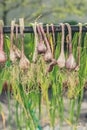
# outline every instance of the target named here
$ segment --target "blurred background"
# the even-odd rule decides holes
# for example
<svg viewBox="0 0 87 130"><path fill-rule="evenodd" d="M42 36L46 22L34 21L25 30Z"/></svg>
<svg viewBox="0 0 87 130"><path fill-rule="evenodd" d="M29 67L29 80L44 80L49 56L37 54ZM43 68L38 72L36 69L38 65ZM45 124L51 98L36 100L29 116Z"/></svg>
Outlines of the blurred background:
<svg viewBox="0 0 87 130"><path fill-rule="evenodd" d="M27 24L31 22L34 22L35 20L39 22L48 23L56 23L56 24L60 22L67 22L67 21L72 23L73 24L77 23L78 22L86 23L87 21L86 13L87 11L87 0L0 0L0 19L3 19L5 25L9 25L11 20L15 18L18 20L18 18L23 17L25 18L25 23Z"/></svg>

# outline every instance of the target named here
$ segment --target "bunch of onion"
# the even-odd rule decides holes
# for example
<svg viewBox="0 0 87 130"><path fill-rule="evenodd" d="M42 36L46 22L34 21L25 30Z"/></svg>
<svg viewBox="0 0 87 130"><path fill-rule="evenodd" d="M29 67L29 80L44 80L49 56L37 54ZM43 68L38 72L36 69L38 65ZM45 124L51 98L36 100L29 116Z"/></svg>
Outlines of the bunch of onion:
<svg viewBox="0 0 87 130"><path fill-rule="evenodd" d="M65 65L65 61L64 48L64 24L62 23L60 23L62 30L62 35L61 46L61 50L60 55L57 61L57 63L59 67L59 68L63 68Z"/></svg>
<svg viewBox="0 0 87 130"><path fill-rule="evenodd" d="M53 46L52 50L53 54L52 54L54 58L54 49L55 41L55 37L54 26L55 25L51 24L52 32L52 45L53 43L52 47ZM57 61L53 58L47 69L47 72L51 72L53 69L53 68L57 63ZM47 28L48 40L50 41L49 28L47 24Z"/></svg>
<svg viewBox="0 0 87 130"><path fill-rule="evenodd" d="M44 60L47 62L51 62L53 58L53 57L49 43L48 39L47 38L43 28L41 24L40 25L40 30L42 34L44 41L46 45L46 51L44 55Z"/></svg>
<svg viewBox="0 0 87 130"><path fill-rule="evenodd" d="M4 25L2 20L0 20L0 63L5 63L7 59L6 56L6 55L3 49L4 40L3 35L3 25Z"/></svg>
<svg viewBox="0 0 87 130"><path fill-rule="evenodd" d="M42 34L40 30L39 23L37 26L37 30L40 38L37 48L38 54L44 54L46 51L46 47L43 40Z"/></svg>
<svg viewBox="0 0 87 130"><path fill-rule="evenodd" d="M75 59L72 52L72 37L71 28L69 24L67 22L66 25L68 29L69 35L69 39L68 43L69 47L69 55L67 60L66 61L65 65L67 69L71 70L75 69L76 65Z"/></svg>
<svg viewBox="0 0 87 130"><path fill-rule="evenodd" d="M21 41L21 57L19 65L20 69L25 70L29 68L30 63L26 56L25 57L24 50L24 20L25 19L21 18L19 20L20 25L20 29Z"/></svg>
<svg viewBox="0 0 87 130"><path fill-rule="evenodd" d="M16 46L15 44L14 46L14 32L15 22L14 19L11 23L11 34L10 38L11 42L10 47L10 60L14 63L19 57L20 59L21 52L20 51ZM19 34L17 32L17 35L16 36ZM17 31L17 29L15 30Z"/></svg>
<svg viewBox="0 0 87 130"><path fill-rule="evenodd" d="M78 51L78 60L77 58L78 62L77 60L77 65L75 69L77 72L79 70L80 64L80 54L81 44L82 32L82 25L83 24L79 23L79 32L78 45L78 49L77 47Z"/></svg>

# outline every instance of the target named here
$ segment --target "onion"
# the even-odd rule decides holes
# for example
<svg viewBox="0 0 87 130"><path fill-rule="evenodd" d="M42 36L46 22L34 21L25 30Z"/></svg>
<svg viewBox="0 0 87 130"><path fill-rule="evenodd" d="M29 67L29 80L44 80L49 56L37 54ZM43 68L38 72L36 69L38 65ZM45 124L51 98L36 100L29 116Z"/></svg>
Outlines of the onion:
<svg viewBox="0 0 87 130"><path fill-rule="evenodd" d="M44 60L47 62L51 62L53 57L52 56L52 52L51 54L50 50L47 50L44 56Z"/></svg>
<svg viewBox="0 0 87 130"><path fill-rule="evenodd" d="M24 30L24 20L25 19L21 18L19 20L20 25L20 29L21 41L22 46L21 49L21 57L19 65L20 69L25 70L29 68L30 63L26 56L25 57L24 50L24 32L23 34Z"/></svg>
<svg viewBox="0 0 87 130"><path fill-rule="evenodd" d="M47 31L46 30L48 42L50 43L50 34L49 29L49 25L47 23L46 27Z"/></svg>
<svg viewBox="0 0 87 130"><path fill-rule="evenodd" d="M18 46L18 24L15 24L16 28L16 46Z"/></svg>
<svg viewBox="0 0 87 130"><path fill-rule="evenodd" d="M80 46L82 33L82 25L83 24L79 23L79 34L78 45L78 49L77 47L78 51L78 60L77 65L75 69L77 72L79 70L80 64Z"/></svg>
<svg viewBox="0 0 87 130"><path fill-rule="evenodd" d="M43 36L44 40L46 44L47 49L44 55L44 60L47 62L51 62L53 58L53 57L50 47L49 43L44 31L43 27L40 25L40 29Z"/></svg>
<svg viewBox="0 0 87 130"><path fill-rule="evenodd" d="M16 62L17 59L20 58L21 53L20 50L14 45L14 27L15 27L15 21L14 20L11 22L11 36L10 35L11 45L10 45L10 59L13 63ZM16 31L17 31L17 30ZM16 33L17 33L17 32Z"/></svg>
<svg viewBox="0 0 87 130"><path fill-rule="evenodd" d="M67 23L66 22L67 29L68 27L69 37L69 42L68 40L69 48L69 54L68 59L67 59L65 64L67 69L73 70L74 68L75 70L76 64L74 57L72 53L72 40L71 36L72 36L71 32L71 28L69 24Z"/></svg>
<svg viewBox="0 0 87 130"><path fill-rule="evenodd" d="M15 21L12 21L11 24L11 31L10 42L11 40L10 47L10 59L13 63L14 62L17 60L15 52L13 49L14 36L14 29Z"/></svg>
<svg viewBox="0 0 87 130"><path fill-rule="evenodd" d="M3 49L4 40L3 35L3 22L4 21L0 20L0 63L5 63L7 59L6 56L6 55Z"/></svg>
<svg viewBox="0 0 87 130"><path fill-rule="evenodd" d="M18 25L16 25L16 45L14 45L14 33L15 21L12 21L11 24L11 40L10 53L10 60L14 63L17 59L21 57L21 51L16 47L18 40Z"/></svg>
<svg viewBox="0 0 87 130"><path fill-rule="evenodd" d="M54 54L55 44L55 33L54 26L55 25L51 24L52 31L52 35L53 45L52 52L54 58Z"/></svg>
<svg viewBox="0 0 87 130"><path fill-rule="evenodd" d="M17 48L18 44L18 25L16 23L15 27L16 25L16 47L13 43L13 49L15 52L17 58L20 58L21 56L21 51Z"/></svg>
<svg viewBox="0 0 87 130"><path fill-rule="evenodd" d="M47 72L51 72L53 69L53 68L57 63L58 62L54 59L52 59L52 61L47 69Z"/></svg>
<svg viewBox="0 0 87 130"><path fill-rule="evenodd" d="M57 61L58 66L61 68L63 68L65 65L65 61L64 48L64 24L62 23L60 24L62 28L62 35L61 46L61 50L60 55Z"/></svg>
<svg viewBox="0 0 87 130"><path fill-rule="evenodd" d="M40 37L40 41L37 48L39 54L45 53L46 52L46 48L43 42L43 40L42 35L38 24L37 27L38 33Z"/></svg>
<svg viewBox="0 0 87 130"><path fill-rule="evenodd" d="M38 42L39 44L38 39L37 30L36 29L37 23L35 22L36 23L32 24L35 36L35 47L33 57L33 62L36 63L37 59L38 52L37 47L38 49Z"/></svg>
<svg viewBox="0 0 87 130"><path fill-rule="evenodd" d="M53 69L53 68L57 63L58 62L54 59L52 59L52 60L47 69L47 72L51 72ZM53 44L52 53L53 51L53 56L54 58L54 51L55 39L54 26L55 25L51 24L52 32L52 36ZM49 35L50 37L49 32L48 23L47 25L47 29L48 39L50 42L50 38Z"/></svg>

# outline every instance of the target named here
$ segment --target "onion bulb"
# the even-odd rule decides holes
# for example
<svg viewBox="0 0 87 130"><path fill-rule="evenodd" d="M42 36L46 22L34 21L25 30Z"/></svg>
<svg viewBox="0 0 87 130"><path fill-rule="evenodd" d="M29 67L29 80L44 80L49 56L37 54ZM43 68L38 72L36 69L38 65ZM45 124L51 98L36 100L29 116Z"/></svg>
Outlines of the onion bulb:
<svg viewBox="0 0 87 130"><path fill-rule="evenodd" d="M20 69L25 70L29 68L30 63L26 56L25 57L24 50L24 19L20 18L19 21L20 25L20 29L21 41L22 46L21 49L21 57L19 65Z"/></svg>
<svg viewBox="0 0 87 130"><path fill-rule="evenodd" d="M37 25L38 35L39 33L40 39L37 49L38 53L38 54L42 54L46 52L46 46L44 45L42 36L39 25Z"/></svg>
<svg viewBox="0 0 87 130"><path fill-rule="evenodd" d="M75 59L72 53L72 37L70 36L72 36L71 32L71 28L69 24L67 23L66 22L67 29L68 27L69 37L69 42L68 40L69 48L69 54L68 59L67 59L65 64L67 69L73 70L74 68L75 70L76 64Z"/></svg>
<svg viewBox="0 0 87 130"><path fill-rule="evenodd" d="M40 29L44 39L44 41L46 44L47 49L44 55L44 60L47 62L51 62L53 58L53 57L49 43L44 31L43 27L40 25Z"/></svg>
<svg viewBox="0 0 87 130"><path fill-rule="evenodd" d="M60 55L57 61L58 66L60 67L58 68L63 68L65 65L65 61L64 48L64 24L62 23L60 24L62 28L62 35L61 46L61 50Z"/></svg>
<svg viewBox="0 0 87 130"><path fill-rule="evenodd" d="M17 59L20 58L21 53L19 49L14 45L14 31L15 23L14 19L11 23L11 31L10 42L11 40L10 49L10 59L13 63L16 62Z"/></svg>

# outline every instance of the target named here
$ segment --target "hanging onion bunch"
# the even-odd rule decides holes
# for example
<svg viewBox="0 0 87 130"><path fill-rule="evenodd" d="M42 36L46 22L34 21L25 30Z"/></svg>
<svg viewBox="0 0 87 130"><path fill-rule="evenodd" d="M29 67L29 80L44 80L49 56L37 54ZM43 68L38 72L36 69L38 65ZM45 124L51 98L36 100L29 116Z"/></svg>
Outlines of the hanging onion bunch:
<svg viewBox="0 0 87 130"><path fill-rule="evenodd" d="M57 63L59 67L59 68L63 68L65 65L65 61L64 48L64 24L62 23L60 23L60 25L62 29L62 35L61 46L61 50L60 55L57 61Z"/></svg>
<svg viewBox="0 0 87 130"><path fill-rule="evenodd" d="M21 52L20 51L16 46L15 44L14 46L14 32L15 22L14 19L11 23L11 31L10 42L11 40L10 49L10 59L14 64L19 57L20 59Z"/></svg>
<svg viewBox="0 0 87 130"><path fill-rule="evenodd" d="M53 68L57 63L56 59L54 59L54 51L55 39L54 26L55 25L51 24L52 32L52 50L53 54L52 52L53 58L47 69L47 72L51 72L53 69ZM47 29L48 39L50 42L50 39L49 28L47 24Z"/></svg>
<svg viewBox="0 0 87 130"><path fill-rule="evenodd" d="M46 51L46 47L43 40L42 33L41 34L39 23L37 26L37 29L40 39L39 43L37 48L38 54L44 54Z"/></svg>
<svg viewBox="0 0 87 130"><path fill-rule="evenodd" d="M25 70L29 68L30 63L26 56L25 57L24 50L24 20L25 19L21 18L19 20L20 25L20 29L21 41L21 57L19 65L20 69Z"/></svg>
<svg viewBox="0 0 87 130"><path fill-rule="evenodd" d="M76 65L75 59L72 52L72 39L71 35L72 37L71 28L70 26L67 22L66 25L68 29L69 35L69 39L68 43L69 47L69 55L67 60L66 61L65 65L67 69L71 70L75 69Z"/></svg>
<svg viewBox="0 0 87 130"><path fill-rule="evenodd" d="M2 20L0 20L0 63L5 63L7 59L6 56L6 55L3 49L4 40L3 35L3 25L4 25Z"/></svg>
<svg viewBox="0 0 87 130"><path fill-rule="evenodd" d="M49 43L49 42L46 36L43 28L41 24L40 26L40 29L43 37L44 39L45 45L46 43L46 48L47 48L45 53L44 56L44 60L47 62L51 62L53 58L53 57Z"/></svg>

